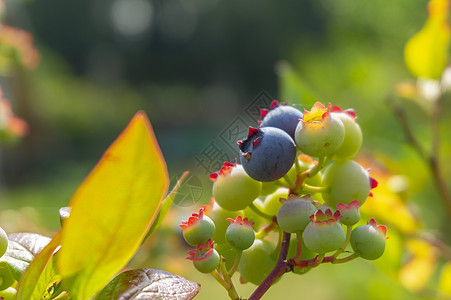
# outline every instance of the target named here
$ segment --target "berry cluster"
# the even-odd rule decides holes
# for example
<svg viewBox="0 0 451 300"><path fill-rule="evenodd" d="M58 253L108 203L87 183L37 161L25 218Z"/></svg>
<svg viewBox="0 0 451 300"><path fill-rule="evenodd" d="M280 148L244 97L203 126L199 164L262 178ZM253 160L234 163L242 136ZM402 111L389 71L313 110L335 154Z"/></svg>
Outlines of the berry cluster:
<svg viewBox="0 0 451 300"><path fill-rule="evenodd" d="M362 142L362 134L353 110L343 110L336 106L325 106L317 101L309 111L302 112L294 107L273 101L270 110L262 110L262 120L258 128L249 127L248 138L238 142L240 163L225 162L219 171L209 176L213 182L212 201L181 225L186 243L198 247L188 257L199 271L212 274L227 290L232 298L236 296L230 277L238 270L242 281L260 285L274 269L281 250L283 237L293 235L284 261L294 273L301 274L325 262L342 263L358 257L371 260L379 258L385 250L386 227L371 219L367 225L353 226L360 222L359 208L371 194L371 189L377 187L377 182L369 176L369 171L352 159L360 149ZM349 243L353 253L345 257L341 257Z"/></svg>

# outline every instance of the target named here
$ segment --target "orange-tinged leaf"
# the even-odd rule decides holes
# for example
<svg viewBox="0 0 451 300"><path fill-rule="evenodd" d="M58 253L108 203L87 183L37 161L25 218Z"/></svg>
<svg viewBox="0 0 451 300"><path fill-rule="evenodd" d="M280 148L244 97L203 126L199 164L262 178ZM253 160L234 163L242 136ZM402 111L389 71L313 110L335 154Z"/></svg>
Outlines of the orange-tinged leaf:
<svg viewBox="0 0 451 300"><path fill-rule="evenodd" d="M451 261L447 261L442 268L441 273L439 287L439 291L445 296L451 296Z"/></svg>
<svg viewBox="0 0 451 300"><path fill-rule="evenodd" d="M450 40L450 28L447 20L448 16L449 0L431 0L428 5L429 16L423 28L407 42L404 53L406 64L411 73L418 77L423 77L433 79L439 79L446 65L448 57L448 52Z"/></svg>
<svg viewBox="0 0 451 300"><path fill-rule="evenodd" d="M71 211L70 217L63 222L62 233L62 247L57 259L58 268L66 283L70 282L68 289L73 299L88 299L94 295L108 283L117 272L127 263L137 250L146 234L156 217L163 197L166 193L169 181L165 162L147 117L144 112L138 112L132 119L126 128L107 150L98 163L74 194L69 204Z"/></svg>

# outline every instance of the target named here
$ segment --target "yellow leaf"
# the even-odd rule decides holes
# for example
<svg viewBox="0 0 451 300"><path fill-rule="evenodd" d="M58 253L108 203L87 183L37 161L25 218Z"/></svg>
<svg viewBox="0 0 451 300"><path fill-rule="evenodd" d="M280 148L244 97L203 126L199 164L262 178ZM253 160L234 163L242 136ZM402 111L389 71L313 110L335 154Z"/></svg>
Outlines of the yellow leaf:
<svg viewBox="0 0 451 300"><path fill-rule="evenodd" d="M57 261L59 270L64 279L65 283L70 283L68 287L73 299L89 299L105 286L109 281L130 259L137 250L146 233L155 219L168 186L168 176L165 162L149 122L144 112L138 112L132 119L126 128L107 150L98 163L74 194L69 204L71 208L71 216L63 223L61 248Z"/></svg>
<svg viewBox="0 0 451 300"><path fill-rule="evenodd" d="M425 241L418 239L412 239L407 241L406 247L411 256L407 263L403 265L399 273L400 282L409 290L415 292L421 291L425 286L435 270L438 257L437 250Z"/></svg>
<svg viewBox="0 0 451 300"><path fill-rule="evenodd" d="M447 20L448 16L449 0L431 0L428 5L428 10L429 16L423 28L415 35L410 39L406 45L404 53L407 67L414 76L435 79L439 79L447 63L450 38L450 28Z"/></svg>
<svg viewBox="0 0 451 300"><path fill-rule="evenodd" d="M451 261L448 261L443 267L441 273L439 287L439 291L443 294L447 296L451 296Z"/></svg>

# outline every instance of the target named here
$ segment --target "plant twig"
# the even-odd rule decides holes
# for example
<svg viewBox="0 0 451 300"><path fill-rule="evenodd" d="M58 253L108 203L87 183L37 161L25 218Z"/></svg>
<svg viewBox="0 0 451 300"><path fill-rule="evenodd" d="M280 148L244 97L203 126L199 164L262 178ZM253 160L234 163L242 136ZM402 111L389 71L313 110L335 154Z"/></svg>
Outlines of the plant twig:
<svg viewBox="0 0 451 300"><path fill-rule="evenodd" d="M283 239L281 249L278 260L275 267L271 272L257 288L254 292L247 300L257 300L261 298L272 285L275 281L285 273L289 272L291 270L286 260L287 255L290 241L291 234L284 231L283 235Z"/></svg>
<svg viewBox="0 0 451 300"><path fill-rule="evenodd" d="M405 137L407 141L413 148L424 162L429 168L432 174L436 187L444 205L451 217L451 196L442 173L439 160L440 132L440 121L441 97L435 101L432 116L432 124L431 128L432 132L432 141L431 154L428 153L421 145L416 138L413 133L404 111L400 106L396 104L393 97L389 96L387 100L388 103L393 110L400 124Z"/></svg>
<svg viewBox="0 0 451 300"><path fill-rule="evenodd" d="M242 254L242 250L237 250L237 254L234 263L228 273L229 277L232 277L237 269L240 261L241 259Z"/></svg>

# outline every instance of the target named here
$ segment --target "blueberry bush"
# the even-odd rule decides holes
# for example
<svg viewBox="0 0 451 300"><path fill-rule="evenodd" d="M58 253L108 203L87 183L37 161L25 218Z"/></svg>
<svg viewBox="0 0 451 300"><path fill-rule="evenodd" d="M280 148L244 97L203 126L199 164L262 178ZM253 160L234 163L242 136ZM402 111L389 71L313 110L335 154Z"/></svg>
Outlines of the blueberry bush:
<svg viewBox="0 0 451 300"><path fill-rule="evenodd" d="M211 297L238 299L260 299L290 272L300 282L315 270L331 265L339 271L342 264L362 260L371 261L414 297L430 299L448 299L451 294L451 251L445 236L428 229L420 215L410 208L407 182L402 175L394 175L396 164L390 171L378 165L379 158L360 151L365 133L359 125L358 112L320 101L306 89L293 70L286 66L278 69L282 84L282 101L290 100L292 104L275 101L262 111L259 126L249 128L247 138L237 141L235 160L223 162L223 166L211 176L211 203L194 208L195 212L186 219L180 220L178 231L189 249L187 258L202 276L211 276L224 291ZM188 171L182 174L169 192L169 177L166 164L147 115L140 110L103 155L97 164L79 187L67 205L59 210L61 228L51 238L35 233L22 232L9 234L0 228L0 299L192 299L200 292L200 284L163 270L148 268L130 268L128 263L148 238L158 230L169 213L177 193L188 177ZM430 0L428 7L428 16L424 27L407 42L404 55L407 67L415 77L415 81L399 82L387 97L387 102L407 143L423 163L436 190L437 197L430 197L429 202L438 202L444 210L433 212L451 219L451 196L449 190L449 168L444 154L450 145L442 143L446 109L451 83L451 70L447 67L450 38L449 19L449 0ZM39 55L28 32L3 24L0 33L0 71L7 73L14 69L35 69L39 62ZM0 141L5 144L17 141L29 131L27 123L13 113L12 104L1 96L0 101ZM411 115L411 105L423 111L422 118L430 123L430 136L426 139ZM256 287L250 295L240 295L237 281Z"/></svg>

